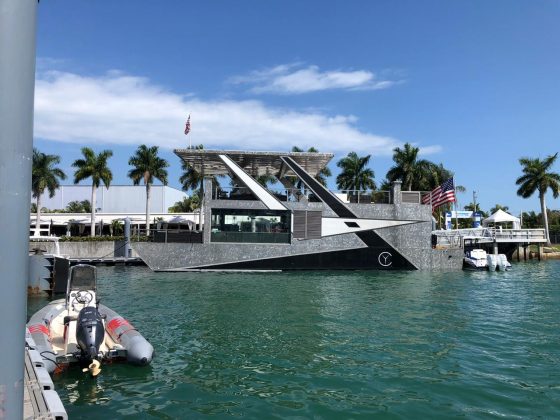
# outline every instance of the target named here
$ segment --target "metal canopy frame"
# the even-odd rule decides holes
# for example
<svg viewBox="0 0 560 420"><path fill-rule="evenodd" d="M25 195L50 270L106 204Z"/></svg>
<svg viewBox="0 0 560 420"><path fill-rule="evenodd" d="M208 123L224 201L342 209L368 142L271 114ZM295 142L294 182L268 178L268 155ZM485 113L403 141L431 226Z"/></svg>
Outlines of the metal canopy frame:
<svg viewBox="0 0 560 420"><path fill-rule="evenodd" d="M243 151L212 150L196 149L175 149L173 152L195 170L205 176L220 175L229 175L230 171L219 156L226 155L242 168L245 172L254 177L265 175L272 175L277 177L290 176L295 176L292 170L284 164L281 158L289 156L295 161L308 173L312 176L316 176L330 161L335 154L329 153L289 152Z"/></svg>

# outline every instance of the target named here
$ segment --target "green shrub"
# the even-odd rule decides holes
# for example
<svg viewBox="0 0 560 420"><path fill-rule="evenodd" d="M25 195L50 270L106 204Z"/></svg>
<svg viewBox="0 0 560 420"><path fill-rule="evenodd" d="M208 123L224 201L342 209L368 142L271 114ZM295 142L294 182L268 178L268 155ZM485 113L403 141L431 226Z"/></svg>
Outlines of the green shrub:
<svg viewBox="0 0 560 420"><path fill-rule="evenodd" d="M89 236L63 236L59 238L59 242L88 242L111 241L124 241L126 237L122 236L111 236L105 235L103 236L97 236L93 237ZM131 242L148 242L148 236L131 236Z"/></svg>

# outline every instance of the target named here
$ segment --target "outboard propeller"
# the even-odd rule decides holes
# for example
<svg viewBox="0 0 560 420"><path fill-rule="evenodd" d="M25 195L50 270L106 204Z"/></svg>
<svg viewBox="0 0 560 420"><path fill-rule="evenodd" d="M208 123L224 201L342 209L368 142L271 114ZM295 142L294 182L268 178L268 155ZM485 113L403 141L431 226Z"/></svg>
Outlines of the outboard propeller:
<svg viewBox="0 0 560 420"><path fill-rule="evenodd" d="M85 307L79 312L77 321L76 334L77 343L81 350L80 358L83 363L89 364L98 357L100 347L104 339L105 332L101 316L96 307Z"/></svg>
<svg viewBox="0 0 560 420"><path fill-rule="evenodd" d="M92 363L86 368L81 369L84 373L89 371L90 375L94 377L98 375L101 371L100 367L101 363L97 360L93 358Z"/></svg>

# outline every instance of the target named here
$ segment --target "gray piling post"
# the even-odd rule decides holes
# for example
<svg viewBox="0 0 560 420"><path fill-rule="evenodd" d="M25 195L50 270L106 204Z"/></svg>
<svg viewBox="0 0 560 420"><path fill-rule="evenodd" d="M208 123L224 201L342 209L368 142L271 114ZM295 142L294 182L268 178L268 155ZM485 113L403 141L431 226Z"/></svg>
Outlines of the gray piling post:
<svg viewBox="0 0 560 420"><path fill-rule="evenodd" d="M130 219L129 217L126 217L124 221L125 221L125 226L124 230L125 238L125 258L130 258L131 256L131 244L130 246L131 240Z"/></svg>
<svg viewBox="0 0 560 420"><path fill-rule="evenodd" d="M1 311L9 317L0 324L0 353L3 361L0 365L0 418L11 419L23 419L24 354L27 290L29 271L28 245L29 237L30 197L33 136L33 110L34 96L36 17L37 0L1 0L0 6L0 220L4 221L0 238L0 264L2 271L2 292L0 296Z"/></svg>

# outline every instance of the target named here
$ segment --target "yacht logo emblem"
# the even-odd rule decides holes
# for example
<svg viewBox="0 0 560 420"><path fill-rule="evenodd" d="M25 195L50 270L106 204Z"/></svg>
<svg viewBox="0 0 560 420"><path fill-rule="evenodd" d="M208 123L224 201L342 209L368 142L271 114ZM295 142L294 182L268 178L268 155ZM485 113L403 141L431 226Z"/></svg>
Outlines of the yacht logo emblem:
<svg viewBox="0 0 560 420"><path fill-rule="evenodd" d="M378 257L378 261L381 266L386 267L391 266L392 262L392 254L388 252L385 251L385 252L380 253Z"/></svg>

